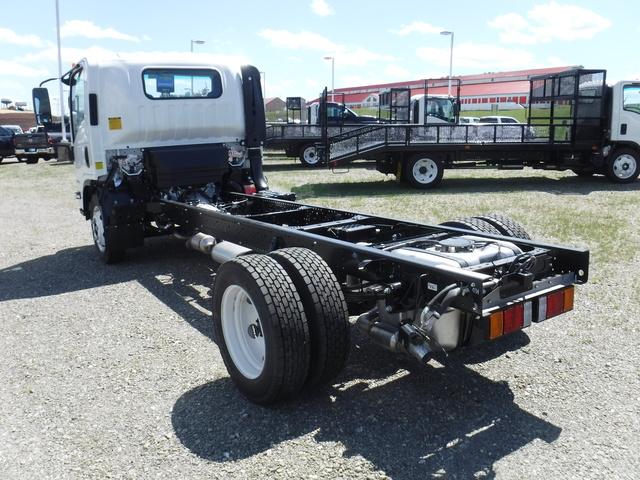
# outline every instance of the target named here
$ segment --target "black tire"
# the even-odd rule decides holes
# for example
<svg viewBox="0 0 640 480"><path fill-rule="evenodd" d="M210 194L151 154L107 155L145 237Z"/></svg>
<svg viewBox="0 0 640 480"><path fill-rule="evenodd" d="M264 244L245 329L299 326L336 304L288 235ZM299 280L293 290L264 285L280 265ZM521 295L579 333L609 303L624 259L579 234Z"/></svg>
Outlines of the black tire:
<svg viewBox="0 0 640 480"><path fill-rule="evenodd" d="M16 157L19 162L22 163L26 162L26 158L24 157Z"/></svg>
<svg viewBox="0 0 640 480"><path fill-rule="evenodd" d="M310 352L309 330L301 300L291 279L280 264L268 256L250 254L225 262L218 270L214 284L213 303L213 319L214 335L229 375L238 388L250 401L260 404L270 404L290 397L298 393L305 383L309 366ZM238 367L232 356L234 351L238 360L238 353L247 352L233 342L233 318L229 319L228 315L234 315L235 311L224 306L227 302L225 292L232 291L240 286L250 298L246 301L253 306L258 316L257 329L252 330L250 324L246 336L256 339L262 336L264 344L264 355L259 373L254 376L242 373L242 359L238 361ZM227 336L223 325L227 326Z"/></svg>
<svg viewBox="0 0 640 480"><path fill-rule="evenodd" d="M404 163L402 175L404 180L412 187L420 189L427 189L432 188L439 184L443 177L444 169L444 165L441 159L435 156L428 154L415 154L409 161Z"/></svg>
<svg viewBox="0 0 640 480"><path fill-rule="evenodd" d="M314 144L305 144L300 147L299 153L299 159L302 165L306 167L313 168L317 167L321 165L321 161L316 148Z"/></svg>
<svg viewBox="0 0 640 480"><path fill-rule="evenodd" d="M0 157L0 164L3 162L4 158L5 157Z"/></svg>
<svg viewBox="0 0 640 480"><path fill-rule="evenodd" d="M640 156L637 151L630 148L616 148L609 157L606 164L606 174L609 179L617 183L630 183L636 180L640 172Z"/></svg>
<svg viewBox="0 0 640 480"><path fill-rule="evenodd" d="M595 173L595 169L591 168L587 168L583 169L572 169L572 172L578 176L581 177L585 178L589 178L593 176L596 172Z"/></svg>
<svg viewBox="0 0 640 480"><path fill-rule="evenodd" d="M439 225L470 230L480 232L493 234L498 235L503 235L500 231L491 224L485 221L478 218L472 217L466 217L464 218L456 219L444 222Z"/></svg>
<svg viewBox="0 0 640 480"><path fill-rule="evenodd" d="M109 235L106 234L105 227L109 225L109 219L106 215L103 208L98 199L97 195L93 195L89 207L91 228L94 245L102 262L106 264L112 264L122 260L125 255L125 250L114 245ZM102 230L102 236L100 236L100 223Z"/></svg>
<svg viewBox="0 0 640 480"><path fill-rule="evenodd" d="M270 254L286 271L294 283L302 301L309 326L311 349L310 361L306 387L311 388L329 382L343 369L348 357L350 346L350 329L348 307L339 282L326 262L318 255L312 251L304 248L287 248L275 251Z"/></svg>
<svg viewBox="0 0 640 480"><path fill-rule="evenodd" d="M491 224L503 235L516 238L526 239L532 239L523 226L519 223L507 216L495 213L489 213L489 214L473 217Z"/></svg>
<svg viewBox="0 0 640 480"><path fill-rule="evenodd" d="M28 157L25 159L25 163L28 164L37 164L39 160L39 158L37 157Z"/></svg>

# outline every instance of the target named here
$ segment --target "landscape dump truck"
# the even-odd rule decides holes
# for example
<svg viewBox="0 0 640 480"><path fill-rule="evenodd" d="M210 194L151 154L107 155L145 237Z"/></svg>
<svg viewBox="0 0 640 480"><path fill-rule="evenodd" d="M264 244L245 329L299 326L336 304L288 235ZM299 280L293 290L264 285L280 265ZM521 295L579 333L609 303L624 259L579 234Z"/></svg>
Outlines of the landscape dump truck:
<svg viewBox="0 0 640 480"><path fill-rule="evenodd" d="M325 128L320 154L332 169L358 159L376 160L377 171L387 174L395 174L397 178L416 188L432 188L440 182L445 168L482 168L521 169L525 167L552 170L573 170L579 177L602 173L615 183L628 183L634 181L640 172L640 81L621 81L612 86L606 85L606 70L575 69L553 74L530 78L530 103L528 123L504 125L490 124L443 124L425 125L420 122L390 125L386 124L369 126L334 135Z"/></svg>
<svg viewBox="0 0 640 480"><path fill-rule="evenodd" d="M70 153L75 163L81 214L89 221L97 253L107 264L122 259L126 250L142 246L146 237L171 234L186 240L187 245L220 263L212 289L214 334L227 370L240 391L254 403L273 403L332 380L343 369L350 347L350 315L357 315L356 326L379 346L427 362L433 352L446 352L495 340L573 309L574 285L588 281L589 251L544 244L531 240L521 226L501 215L486 215L429 225L297 203L292 195L270 192L262 174L262 145L265 133L264 109L258 69L250 66L237 67L179 62L129 63L122 60L97 65L82 59L62 79L70 86L73 147L58 146L61 158ZM36 88L33 97L40 98L44 93Z"/></svg>

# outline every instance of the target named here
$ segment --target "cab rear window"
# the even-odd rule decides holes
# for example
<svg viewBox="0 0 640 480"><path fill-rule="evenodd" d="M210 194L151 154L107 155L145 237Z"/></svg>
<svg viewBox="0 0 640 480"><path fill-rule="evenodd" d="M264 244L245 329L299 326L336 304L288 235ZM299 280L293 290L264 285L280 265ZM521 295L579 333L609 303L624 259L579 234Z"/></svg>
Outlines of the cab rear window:
<svg viewBox="0 0 640 480"><path fill-rule="evenodd" d="M222 83L220 74L218 71L210 69L145 69L142 75L144 92L147 97L156 100L217 98L222 95Z"/></svg>

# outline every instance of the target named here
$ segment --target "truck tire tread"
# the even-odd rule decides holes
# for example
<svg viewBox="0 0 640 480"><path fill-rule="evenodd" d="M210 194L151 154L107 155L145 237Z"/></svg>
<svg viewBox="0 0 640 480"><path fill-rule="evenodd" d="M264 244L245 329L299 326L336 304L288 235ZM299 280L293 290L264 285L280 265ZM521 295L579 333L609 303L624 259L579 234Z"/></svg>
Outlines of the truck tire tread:
<svg viewBox="0 0 640 480"><path fill-rule="evenodd" d="M307 389L329 382L343 369L348 357L350 346L350 329L348 307L339 282L326 262L314 252L308 249L294 247L274 251L270 254L287 272L293 281L302 300L309 326L311 345L311 358L306 385Z"/></svg>
<svg viewBox="0 0 640 480"><path fill-rule="evenodd" d="M277 261L265 255L250 254L225 262L218 270L214 284L213 305L213 315L214 335L231 378L243 394L252 401L259 404L271 404L293 396L301 390L307 377L310 356L309 329L301 300L290 277ZM221 301L225 288L233 284L239 284L249 293L261 317L263 328L265 329L266 355L264 370L257 379L251 380L243 376L235 366L229 354L222 331L221 314Z"/></svg>
<svg viewBox="0 0 640 480"><path fill-rule="evenodd" d="M490 223L484 220L478 218L472 217L466 217L447 221L440 224L440 225L471 230L479 232L488 233L498 235L503 235L500 231Z"/></svg>
<svg viewBox="0 0 640 480"><path fill-rule="evenodd" d="M532 238L530 236L522 225L509 217L498 213L491 213L484 215L473 217L482 220L492 225L503 235L528 240Z"/></svg>

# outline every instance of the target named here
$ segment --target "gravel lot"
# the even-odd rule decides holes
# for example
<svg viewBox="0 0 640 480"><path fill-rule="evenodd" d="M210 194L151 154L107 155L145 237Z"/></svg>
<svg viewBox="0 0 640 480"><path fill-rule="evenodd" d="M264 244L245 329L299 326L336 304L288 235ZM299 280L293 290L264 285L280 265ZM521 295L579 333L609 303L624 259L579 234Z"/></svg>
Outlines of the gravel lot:
<svg viewBox="0 0 640 480"><path fill-rule="evenodd" d="M273 408L258 407L245 401L232 386L211 335L209 286L216 270L204 256L184 249L180 241L162 238L131 254L123 265L103 266L94 253L88 226L76 211L73 165L52 163L30 166L4 161L0 174L0 478L311 478L498 478L502 479L549 478L637 479L640 474L640 382L639 377L640 270L640 183L618 188L599 178L586 181L563 173L505 172L448 172L440 190L423 194L400 188L377 173L358 168L339 176L322 171L303 171L283 162L268 167L272 187L297 191L308 202L431 221L490 210L505 212L524 222L536 238L591 246L593 257L591 282L577 290L575 311L485 348L440 358L425 368L376 348L355 332L349 364L334 386L316 395Z"/></svg>

